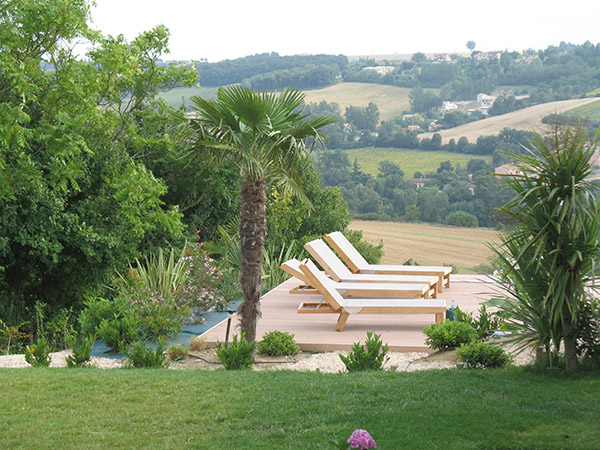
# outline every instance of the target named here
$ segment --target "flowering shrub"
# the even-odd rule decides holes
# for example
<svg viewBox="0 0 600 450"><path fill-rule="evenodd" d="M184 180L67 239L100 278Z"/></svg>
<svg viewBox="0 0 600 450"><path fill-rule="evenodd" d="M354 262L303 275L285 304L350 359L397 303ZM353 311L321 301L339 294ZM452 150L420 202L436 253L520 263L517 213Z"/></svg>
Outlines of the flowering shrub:
<svg viewBox="0 0 600 450"><path fill-rule="evenodd" d="M178 262L185 265L185 281L177 289L175 293L175 297L180 304L188 305L193 308L195 314L214 308L221 311L229 302L226 296L228 287L227 282L228 280L217 266L215 262L203 248L203 243L198 242L193 244L188 244L185 249L184 254Z"/></svg>

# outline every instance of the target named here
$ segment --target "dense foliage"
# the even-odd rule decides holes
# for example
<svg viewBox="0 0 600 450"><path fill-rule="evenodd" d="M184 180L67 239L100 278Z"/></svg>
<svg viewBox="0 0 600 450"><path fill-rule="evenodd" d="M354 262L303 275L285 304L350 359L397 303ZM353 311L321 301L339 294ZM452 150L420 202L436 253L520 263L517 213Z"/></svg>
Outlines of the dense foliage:
<svg viewBox="0 0 600 450"><path fill-rule="evenodd" d="M333 83L341 71L345 68L348 63L347 57L342 55L305 55L281 56L276 53L264 53L231 60L226 60L215 63L199 62L195 63L195 67L198 73L200 83L204 86L225 86L230 84L245 83L252 88L263 89L282 89L290 85L300 88L306 89L322 87Z"/></svg>
<svg viewBox="0 0 600 450"><path fill-rule="evenodd" d="M143 249L181 238L183 229L179 213L175 206L166 206L161 198L166 192L166 185L129 152L131 143L141 141L146 123L134 120L141 111L159 108L153 100L156 91L181 83L192 83L194 72L183 67L159 65L156 61L167 45L168 31L161 26L142 34L129 44L121 37L104 37L88 28L88 2L78 0L40 1L33 2L5 1L0 8L0 158L0 314L11 321L18 321L37 299L56 307L80 303L84 293L109 279L116 268L123 265ZM72 53L72 42L86 38L94 45L83 60Z"/></svg>

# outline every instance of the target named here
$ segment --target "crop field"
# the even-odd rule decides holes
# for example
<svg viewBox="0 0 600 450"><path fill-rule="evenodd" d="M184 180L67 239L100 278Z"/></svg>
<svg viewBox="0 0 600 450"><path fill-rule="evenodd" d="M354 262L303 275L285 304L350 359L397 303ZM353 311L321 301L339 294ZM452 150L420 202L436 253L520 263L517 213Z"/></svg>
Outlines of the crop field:
<svg viewBox="0 0 600 450"><path fill-rule="evenodd" d="M334 102L340 105L342 115L346 107L351 105L356 106L366 107L370 102L374 102L379 108L381 120L389 120L402 115L403 111L408 111L410 108L409 96L411 89L375 84L347 82L342 82L323 89L315 90L305 91L305 102L311 102L318 103L324 100L329 103ZM439 89L427 89L437 93L439 93Z"/></svg>
<svg viewBox="0 0 600 450"><path fill-rule="evenodd" d="M568 115L574 117L578 117L585 120L589 120L593 122L597 122L600 121L600 100L595 100L597 101L580 106L568 111Z"/></svg>
<svg viewBox="0 0 600 450"><path fill-rule="evenodd" d="M540 131L547 127L541 121L543 117L555 113L560 114L581 106L598 101L598 98L585 98L551 102L538 105L498 116L488 118L456 127L451 129L443 130L438 132L442 137L442 142L446 143L452 138L457 141L463 136L467 137L470 143L474 143L480 135L498 135L503 128L512 128L529 131L533 130ZM419 135L420 138L430 137L434 134L432 132Z"/></svg>
<svg viewBox="0 0 600 450"><path fill-rule="evenodd" d="M435 171L443 161L450 161L454 167L458 163L464 168L470 159L482 159L490 163L491 157L461 154L441 151L424 151L413 149L377 148L361 148L357 149L346 150L351 163L356 159L362 171L376 177L379 169L379 163L384 160L388 160L398 164L405 174L405 177L411 177L418 171L424 173Z"/></svg>
<svg viewBox="0 0 600 450"><path fill-rule="evenodd" d="M177 87L167 92L162 92L158 94L158 97L166 101L171 106L177 108L183 103L189 106L191 102L190 99L191 96L198 96L206 98L212 98L216 96L217 87L198 87L194 86L189 88L183 87Z"/></svg>
<svg viewBox="0 0 600 450"><path fill-rule="evenodd" d="M454 265L457 269L457 273L482 273L480 265L489 265L494 252L487 247L487 243L499 244L500 240L496 230L487 228L469 228L453 227L440 225L353 220L348 228L363 231L363 238L372 243L377 243L382 239L384 244L384 255L382 259L382 264L401 264L411 259L422 265Z"/></svg>

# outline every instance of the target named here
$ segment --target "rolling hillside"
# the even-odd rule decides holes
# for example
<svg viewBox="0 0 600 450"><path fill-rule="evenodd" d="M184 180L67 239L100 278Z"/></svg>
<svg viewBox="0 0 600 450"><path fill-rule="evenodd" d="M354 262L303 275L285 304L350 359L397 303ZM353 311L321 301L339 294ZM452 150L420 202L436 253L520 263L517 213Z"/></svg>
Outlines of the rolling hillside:
<svg viewBox="0 0 600 450"><path fill-rule="evenodd" d="M343 114L346 107L351 105L365 107L371 102L376 103L379 109L381 120L389 120L401 115L405 111L410 110L409 95L411 89L375 84L347 82L342 82L323 89L315 90L305 91L306 96L305 101L318 103L323 100L338 103ZM437 93L439 90L431 90Z"/></svg>
<svg viewBox="0 0 600 450"><path fill-rule="evenodd" d="M377 243L383 239L384 247L384 255L382 259L382 264L401 264L408 260L412 259L422 265L453 265L458 269L458 273L482 273L483 266L489 266L493 252L488 248L487 243L499 244L500 240L497 231L489 228L465 228L419 223L405 223L353 220L350 224L349 228L363 231L363 236L368 242Z"/></svg>
<svg viewBox="0 0 600 450"><path fill-rule="evenodd" d="M577 107L598 101L598 98L583 98L545 103L502 115L488 118L450 129L444 130L438 132L442 137L442 143L446 143L453 138L457 141L463 136L467 137L470 142L475 142L480 135L496 135L504 128L512 128L530 131L534 129L539 131L546 126L542 124L541 119L546 116L553 113L563 113ZM426 133L418 136L422 138L431 137L434 133Z"/></svg>
<svg viewBox="0 0 600 450"><path fill-rule="evenodd" d="M435 172L442 161L450 161L454 167L459 164L464 168L471 159L482 159L491 164L491 157L455 153L440 151L425 151L413 149L377 148L360 148L358 149L345 150L351 163L356 159L362 171L376 177L379 171L379 163L384 160L387 160L398 164L405 174L405 177L412 177L415 172L419 171L423 173L431 172Z"/></svg>

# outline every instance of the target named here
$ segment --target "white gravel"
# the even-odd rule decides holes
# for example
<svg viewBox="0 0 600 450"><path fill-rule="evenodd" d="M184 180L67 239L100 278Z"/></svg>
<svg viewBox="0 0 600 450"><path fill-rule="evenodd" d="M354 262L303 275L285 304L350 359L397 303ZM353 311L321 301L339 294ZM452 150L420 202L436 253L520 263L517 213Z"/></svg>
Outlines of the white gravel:
<svg viewBox="0 0 600 450"><path fill-rule="evenodd" d="M258 362L262 360L279 361L294 359L298 362L275 364L254 364L254 370L280 370L319 371L323 373L331 373L346 372L345 367L338 354L347 355L347 352L327 352L312 354L300 354L293 357L273 358L266 358L259 355L255 358ZM399 371L413 371L452 368L456 367L456 358L455 351L430 353L413 352L409 353L398 353L392 352L388 353L389 360L385 365L385 369ZM30 367L22 355L14 355L0 356L0 368L23 368ZM92 365L102 369L121 368L126 360L100 357L92 357ZM218 365L208 366L204 364L199 364L199 360L191 358L181 363L172 363L170 368L175 369L206 368L214 369L222 366ZM51 353L52 360L50 367L66 367L65 357L70 354L70 349L59 352ZM533 359L532 354L522 353L515 356L515 365L523 365L531 363ZM209 350L206 359L215 360L214 351Z"/></svg>

